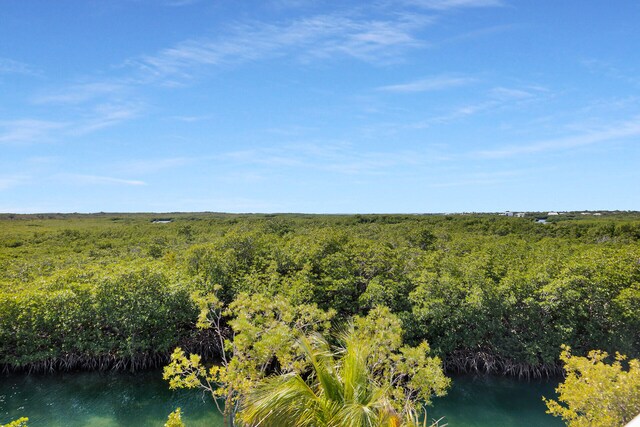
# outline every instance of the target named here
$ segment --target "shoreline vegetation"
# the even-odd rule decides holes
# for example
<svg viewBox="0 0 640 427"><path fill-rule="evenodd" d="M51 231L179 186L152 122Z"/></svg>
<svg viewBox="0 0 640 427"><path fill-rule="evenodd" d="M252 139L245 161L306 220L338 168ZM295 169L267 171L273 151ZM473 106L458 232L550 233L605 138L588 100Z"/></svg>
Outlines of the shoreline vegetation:
<svg viewBox="0 0 640 427"><path fill-rule="evenodd" d="M241 294L283 297L291 305L312 304L323 310L335 310L337 320L366 315L377 306L385 306L403 322L404 341L413 346L425 340L448 372L482 372L526 378L561 375L560 346L567 343L577 355L596 348L637 358L640 350L640 212L603 212L597 216L575 212L551 216L534 212L521 218L492 214L440 215L349 215L173 213L163 214L80 214L0 215L0 371L50 372L60 370L138 370L167 365L176 346L211 361L221 356L215 336L196 327L199 309L191 295L218 289L220 300L229 305ZM546 216L546 224L535 222Z"/></svg>

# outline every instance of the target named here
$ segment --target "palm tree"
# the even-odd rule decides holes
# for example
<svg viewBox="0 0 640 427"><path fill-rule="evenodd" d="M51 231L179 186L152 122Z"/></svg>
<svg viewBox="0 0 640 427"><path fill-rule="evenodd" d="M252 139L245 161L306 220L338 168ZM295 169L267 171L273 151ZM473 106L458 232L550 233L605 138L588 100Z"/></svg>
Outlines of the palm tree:
<svg viewBox="0 0 640 427"><path fill-rule="evenodd" d="M371 351L370 343L356 338L353 328L341 337L345 345L338 351L334 353L325 339L319 334L299 338L298 342L309 365L307 370L302 373L290 373L267 378L250 393L246 396L238 418L248 426L259 427L401 427L418 426L418 417L414 406L406 405L400 409L394 403L390 383L376 378L368 362ZM422 425L426 427L426 421Z"/></svg>

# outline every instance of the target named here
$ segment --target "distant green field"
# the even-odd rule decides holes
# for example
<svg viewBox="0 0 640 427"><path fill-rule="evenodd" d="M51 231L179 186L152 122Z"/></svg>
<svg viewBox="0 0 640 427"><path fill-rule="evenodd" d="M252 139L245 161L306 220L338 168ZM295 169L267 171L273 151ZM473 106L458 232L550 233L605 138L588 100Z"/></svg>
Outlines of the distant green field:
<svg viewBox="0 0 640 427"><path fill-rule="evenodd" d="M557 372L560 343L570 344L577 353L594 347L638 356L640 351L640 214L635 212L604 212L598 216L573 213L551 216L541 212L518 218L491 214L457 215L239 215L208 213L0 215L0 364L6 368L55 369L125 367L133 369L165 363L167 353L177 344L198 350L209 348L207 336L193 327L197 313L189 293L222 285L222 297L229 302L240 292L282 294L294 303L314 303L323 308L335 308L341 317L364 313L377 304L387 305L403 319L409 342L427 339L436 353L443 357L449 369L500 372L525 375ZM548 224L537 224L534 219L546 217Z"/></svg>

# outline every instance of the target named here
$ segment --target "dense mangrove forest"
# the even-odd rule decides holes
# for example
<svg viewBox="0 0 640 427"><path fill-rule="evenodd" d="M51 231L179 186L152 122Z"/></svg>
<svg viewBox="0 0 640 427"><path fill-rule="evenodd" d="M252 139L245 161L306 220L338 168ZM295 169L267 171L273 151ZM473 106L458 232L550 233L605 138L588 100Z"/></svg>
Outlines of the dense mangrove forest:
<svg viewBox="0 0 640 427"><path fill-rule="evenodd" d="M213 333L196 327L199 309L191 295L215 290L222 303L229 304L240 295L278 296L293 306L310 305L335 312L336 320L366 314L378 306L385 306L402 321L405 342L415 345L426 339L433 354L442 360L446 372L484 372L536 378L560 373L561 344L569 345L577 355L597 348L637 357L640 351L640 214L614 211L597 216L571 213L546 217L546 223L538 223L543 212L519 218L495 214L439 215L280 215L184 214L0 215L0 367L1 371L136 370L166 365L176 345L214 361L218 355Z"/></svg>

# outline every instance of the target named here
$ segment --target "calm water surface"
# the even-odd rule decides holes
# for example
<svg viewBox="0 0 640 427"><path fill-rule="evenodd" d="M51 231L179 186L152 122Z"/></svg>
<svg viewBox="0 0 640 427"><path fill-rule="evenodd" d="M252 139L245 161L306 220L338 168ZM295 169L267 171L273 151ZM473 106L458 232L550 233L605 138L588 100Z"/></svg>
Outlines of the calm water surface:
<svg viewBox="0 0 640 427"><path fill-rule="evenodd" d="M163 426L169 413L181 406L186 427L222 427L222 420L209 397L193 391L170 391L159 370L136 374L110 373L73 373L49 375L24 375L0 376L0 425L10 420L25 416L30 418L29 427L70 427ZM435 400L428 415L430 419L444 417L449 426L495 427L500 426L563 426L561 422L545 413L545 408L540 396L553 396L557 381L535 381L527 382L498 377L481 377L461 376L453 378L455 384L446 397Z"/></svg>

